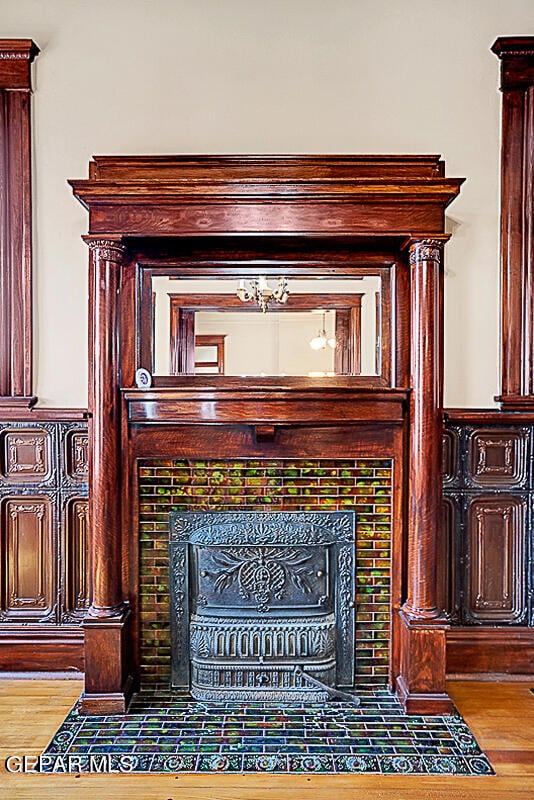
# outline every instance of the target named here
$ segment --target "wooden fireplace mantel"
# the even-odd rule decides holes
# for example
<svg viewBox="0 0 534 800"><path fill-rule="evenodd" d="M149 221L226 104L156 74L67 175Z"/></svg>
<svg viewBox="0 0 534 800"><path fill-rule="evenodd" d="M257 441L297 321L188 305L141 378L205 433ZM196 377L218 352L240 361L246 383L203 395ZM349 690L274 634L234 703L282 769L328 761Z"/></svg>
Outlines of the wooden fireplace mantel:
<svg viewBox="0 0 534 800"><path fill-rule="evenodd" d="M90 289L90 511L93 557L93 602L85 626L86 658L85 712L123 710L137 678L136 459L150 453L190 457L204 441L216 450L215 428L226 430L233 450L246 443L256 455L264 447L284 458L299 436L308 436L309 451L368 454L391 458L395 461L391 680L409 713L444 713L452 708L445 690L445 619L437 606L436 567L440 498L443 354L443 285L442 246L446 241L445 208L458 194L463 179L447 178L440 156L254 156L96 157L90 162L89 179L70 181L76 197L89 209ZM184 378L145 391L134 388L135 369L144 365L133 332L146 324L135 303L144 264L164 263L173 245L193 242L203 253L203 264L229 264L213 255L218 247L242 264L252 249L273 259L285 248L308 253L316 247L315 258L333 275L344 270L352 252L370 256L381 250L395 288L395 340L392 344L393 366L380 388L360 378L334 378L323 383L292 381L246 385L226 379L212 387L207 380ZM285 429L277 442L276 429ZM194 257L187 268L195 269Z"/></svg>

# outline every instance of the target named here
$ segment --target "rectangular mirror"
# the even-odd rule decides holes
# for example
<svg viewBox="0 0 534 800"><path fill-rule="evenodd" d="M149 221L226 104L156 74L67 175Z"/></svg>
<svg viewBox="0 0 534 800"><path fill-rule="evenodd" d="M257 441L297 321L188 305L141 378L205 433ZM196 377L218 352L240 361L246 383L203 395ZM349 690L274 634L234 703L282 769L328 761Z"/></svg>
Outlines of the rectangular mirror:
<svg viewBox="0 0 534 800"><path fill-rule="evenodd" d="M213 279L177 279L159 275L152 275L153 329L153 372L157 375L212 374L232 376L331 376L336 375L379 376L381 367L382 278L377 274L338 279L322 278L266 278L261 276Z"/></svg>

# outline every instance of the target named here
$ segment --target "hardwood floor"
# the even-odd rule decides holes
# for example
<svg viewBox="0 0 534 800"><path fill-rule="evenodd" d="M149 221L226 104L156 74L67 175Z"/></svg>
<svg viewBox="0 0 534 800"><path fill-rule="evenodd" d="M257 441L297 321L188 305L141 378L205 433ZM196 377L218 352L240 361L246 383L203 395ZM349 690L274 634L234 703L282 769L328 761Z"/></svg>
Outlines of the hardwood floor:
<svg viewBox="0 0 534 800"><path fill-rule="evenodd" d="M38 755L62 721L81 690L81 682L73 680L0 680L0 796L9 800L71 799L128 800L295 800L352 800L364 796L366 800L412 800L453 798L457 800L532 800L534 796L534 694L529 691L534 685L534 676L531 682L499 682L455 681L449 684L449 692L497 771L497 777L480 777L344 775L309 776L293 775L101 775L97 774L69 775L7 774L4 760L11 755Z"/></svg>

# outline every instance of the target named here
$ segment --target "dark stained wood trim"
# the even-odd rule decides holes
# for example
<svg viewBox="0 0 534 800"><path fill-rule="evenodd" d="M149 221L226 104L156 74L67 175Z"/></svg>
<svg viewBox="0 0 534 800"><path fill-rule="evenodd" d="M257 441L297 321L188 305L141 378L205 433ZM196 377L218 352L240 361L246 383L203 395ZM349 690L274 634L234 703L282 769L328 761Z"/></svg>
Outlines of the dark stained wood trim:
<svg viewBox="0 0 534 800"><path fill-rule="evenodd" d="M225 390L202 389L202 383L180 389L128 390L123 392L128 408L128 418L132 423L166 422L185 423L198 422L252 424L275 422L296 424L313 422L318 426L334 423L387 422L402 424L407 393L399 390L358 390L322 385L324 379L318 379L315 385L310 381L307 389L277 389L274 383L271 387L255 388L252 383L240 389L231 387Z"/></svg>
<svg viewBox="0 0 534 800"><path fill-rule="evenodd" d="M134 257L126 255L122 270L120 299L120 318L130 320L136 334L121 338L119 352L119 369L121 384L127 386L135 386L135 370L142 366L152 371L153 366L150 359L148 367L142 361L143 355L139 352L140 345L142 321L140 317L142 313L142 307L138 297L139 290L142 286L142 273L149 272L138 265ZM89 355L92 351L92 345L89 341ZM148 356L151 359L152 353Z"/></svg>
<svg viewBox="0 0 534 800"><path fill-rule="evenodd" d="M400 458L402 442L402 430L395 424L383 426L378 438L375 425L369 422L352 425L331 423L318 428L312 423L297 425L278 422L271 425L274 429L274 440L260 442L255 434L259 426L252 423L237 425L230 423L217 425L203 424L165 424L153 425L137 424L131 427L130 440L132 459L152 458L156 450L159 458L175 458L178 452L181 458L198 458L200 452L203 458L243 458L244 454L251 458L323 458L335 448L336 458ZM394 501L398 504L403 494L400 490ZM396 476L403 475L400 466L395 472ZM400 582L397 588L400 595Z"/></svg>
<svg viewBox="0 0 534 800"><path fill-rule="evenodd" d="M131 663L132 657L129 641L131 622L130 608L121 613L99 618L88 616L84 619L85 665L85 685L81 700L83 714L112 714L125 713L134 690L134 681L131 674Z"/></svg>
<svg viewBox="0 0 534 800"><path fill-rule="evenodd" d="M195 335L195 348L200 347L215 347L216 351L216 356L215 360L201 361L195 360L195 369L198 367L206 368L204 367L216 368L216 374L224 375L225 369L225 335L209 334Z"/></svg>
<svg viewBox="0 0 534 800"><path fill-rule="evenodd" d="M2 396L0 399L0 417L5 413L11 413L9 412L24 414L33 408L37 401L37 396L32 396L28 397L24 396Z"/></svg>
<svg viewBox="0 0 534 800"><path fill-rule="evenodd" d="M422 240L413 244L410 249L411 283L411 368L412 392L410 398L410 447L409 470L408 547L408 572L407 599L403 608L408 618L431 619L439 616L436 597L436 566L437 536L440 520L441 487L436 478L441 472L442 420L441 370L442 310L440 272L441 250L440 242L433 240Z"/></svg>
<svg viewBox="0 0 534 800"><path fill-rule="evenodd" d="M406 713L411 714L448 714L453 712L453 705L446 691L445 662L446 633L448 625L436 618L427 619L408 616L402 609L396 614L400 633L401 650L400 657L400 669L395 682L397 693Z"/></svg>
<svg viewBox="0 0 534 800"><path fill-rule="evenodd" d="M51 408L35 406L31 409L19 410L12 408L2 408L0 403L0 422L7 422L17 421L26 422L57 422L86 421L89 414L87 409L61 408Z"/></svg>
<svg viewBox="0 0 534 800"><path fill-rule="evenodd" d="M171 298L170 311L170 332L169 336L170 350L170 375L194 374L195 325L195 311L187 307L185 308L176 303L173 303Z"/></svg>
<svg viewBox="0 0 534 800"><path fill-rule="evenodd" d="M90 275L89 286L91 315L89 321L92 350L91 377L89 406L92 417L89 427L90 479L90 515L92 535L92 558L95 569L93 573L93 600L89 614L95 618L105 619L119 617L124 611L120 571L121 535L120 500L120 397L117 387L119 371L118 338L119 290L123 248L115 240L96 240L88 238L87 242L90 249Z"/></svg>
<svg viewBox="0 0 534 800"><path fill-rule="evenodd" d="M2 180L0 195L0 398L15 398L11 405L31 407L36 400L32 396L32 226L31 193L31 63L40 51L33 41L28 39L0 39L0 173Z"/></svg>
<svg viewBox="0 0 534 800"><path fill-rule="evenodd" d="M450 713L453 707L445 689L445 635L448 625L437 602L437 569L438 535L441 518L441 487L436 478L442 470L442 352L443 320L441 246L440 240L424 239L413 243L410 248L410 366L412 391L410 397L408 463L407 544L407 558L405 562L406 599L397 615L401 641L400 672L396 677L396 689L406 713Z"/></svg>
<svg viewBox="0 0 534 800"><path fill-rule="evenodd" d="M500 402L504 408L534 410L534 137L534 36L526 37L499 37L491 48L501 61L502 126L501 175L501 279L502 291L501 350L502 375Z"/></svg>
<svg viewBox="0 0 534 800"><path fill-rule="evenodd" d="M153 358L154 331L153 327L154 313L154 307L152 285L152 275L150 270L140 269L137 272L137 276L139 303L139 314L137 322L138 334L135 338L137 351L136 368L141 367L152 373L154 371Z"/></svg>
<svg viewBox="0 0 534 800"><path fill-rule="evenodd" d="M521 412L532 413L534 406L531 395L502 394L502 395L496 397L496 400L501 403L502 409L511 412Z"/></svg>
<svg viewBox="0 0 534 800"><path fill-rule="evenodd" d="M187 156L161 159L151 157L95 158L91 164L89 180L70 181L76 197L88 208L90 233L129 236L157 235L210 236L221 234L284 234L341 236L355 234L370 236L421 236L444 233L444 208L458 195L463 180L443 177L443 163L436 157L397 156L391 159L391 173L385 178L389 157L327 157L321 167L322 157L245 157L241 164L238 157L214 157Z"/></svg>
<svg viewBox="0 0 534 800"><path fill-rule="evenodd" d="M534 662L534 628L476 626L478 627L451 627L447 632L447 673L455 675L486 673L509 674L532 674Z"/></svg>
<svg viewBox="0 0 534 800"><path fill-rule="evenodd" d="M78 626L45 627L31 626L11 626L0 628L0 672L9 671L84 671L83 629Z"/></svg>
<svg viewBox="0 0 534 800"><path fill-rule="evenodd" d="M285 312L314 310L318 308L327 310L334 309L346 310L355 307L361 306L362 293L347 293L343 294L337 293L328 294L302 293L292 293L287 304L273 305L271 310L277 312ZM234 294L183 294L169 293L170 305L195 310L229 312L250 312L258 309L251 303L244 303Z"/></svg>
<svg viewBox="0 0 534 800"><path fill-rule="evenodd" d="M497 410L499 409L471 409L449 408L444 411L445 422L452 424L472 424L476 425L497 424L505 425L524 424L530 424L534 423L534 412L516 412L509 409Z"/></svg>
<svg viewBox="0 0 534 800"><path fill-rule="evenodd" d="M382 339L386 334L386 330L390 329L393 337L392 348L394 359L394 371L392 371L392 385L397 387L410 385L410 349L404 345L410 338L411 313L410 304L410 277L409 270L406 264L396 262L393 267L391 275L391 292L395 302L390 309L391 323L387 327L387 321L382 318Z"/></svg>
<svg viewBox="0 0 534 800"><path fill-rule="evenodd" d="M293 204L287 199L278 200L277 207L266 205L263 197L254 203L248 199L236 201L233 197L214 203L193 202L187 195L183 197L183 203L170 204L164 200L149 205L149 197L125 206L120 205L116 196L112 195L100 204L98 195L90 197L84 193L84 198L92 203L90 213L90 232L95 235L110 235L121 230L126 237L147 236L155 228L159 235L167 236L176 234L176 219L180 218L180 235L195 237L200 235L217 236L224 233L256 235L293 234L307 228L307 235L328 235L337 229L339 237L368 233L368 219L373 216L377 221L376 235L410 236L413 229L419 237L431 236L443 229L444 209L458 192L456 185L446 192L430 196L417 193L374 196L371 203L367 194L354 196L350 202L336 198L313 202L300 195L298 205L293 211ZM409 218L413 228L408 224L405 206L410 208ZM82 197L82 190L76 187L78 196Z"/></svg>
<svg viewBox="0 0 534 800"><path fill-rule="evenodd" d="M405 178L412 177L433 178L444 177L445 166L439 155L351 155L283 155L271 156L251 154L232 155L197 155L127 156L94 156L88 168L91 180L121 180L135 172L139 180L175 178L178 167L183 180L196 179L209 176L215 180L223 178L230 172L237 182L268 174L278 179L315 179L350 178L355 175L370 177Z"/></svg>

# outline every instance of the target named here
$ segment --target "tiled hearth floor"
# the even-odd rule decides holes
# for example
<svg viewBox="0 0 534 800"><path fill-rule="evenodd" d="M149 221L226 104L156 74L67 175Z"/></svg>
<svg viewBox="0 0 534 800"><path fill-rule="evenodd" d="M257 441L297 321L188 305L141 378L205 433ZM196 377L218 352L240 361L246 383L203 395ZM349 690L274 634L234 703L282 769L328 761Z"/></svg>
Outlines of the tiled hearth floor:
<svg viewBox="0 0 534 800"><path fill-rule="evenodd" d="M117 716L79 716L75 706L46 749L44 771L98 771L100 754L106 754L111 771L158 772L339 773L404 773L483 775L494 774L491 766L460 714L445 716L405 716L397 700L386 689L361 690L361 707L338 702L323 706L298 703L281 707L265 703L238 703L203 704L165 690L141 692L135 699L128 714Z"/></svg>

